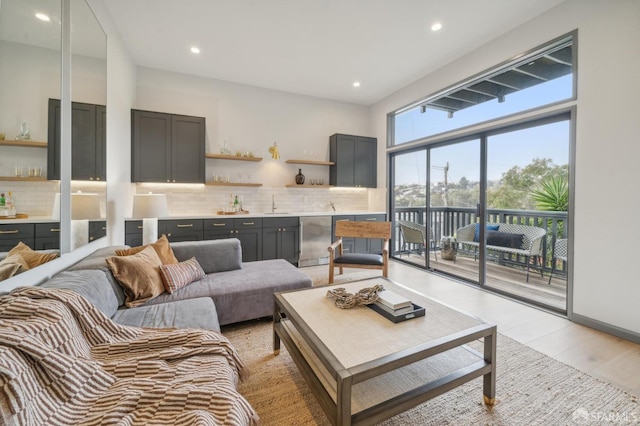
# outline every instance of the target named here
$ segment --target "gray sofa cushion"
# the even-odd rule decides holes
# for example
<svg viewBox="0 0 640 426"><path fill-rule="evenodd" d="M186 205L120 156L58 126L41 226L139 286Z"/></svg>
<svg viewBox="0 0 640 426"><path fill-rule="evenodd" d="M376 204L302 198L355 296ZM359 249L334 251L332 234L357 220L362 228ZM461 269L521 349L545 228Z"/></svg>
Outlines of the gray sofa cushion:
<svg viewBox="0 0 640 426"><path fill-rule="evenodd" d="M203 269L206 274L239 269L243 268L241 245L239 240L234 238L226 239L198 241L192 242L188 241L171 243L171 247L176 257L180 261L184 261L189 259L194 256Z"/></svg>
<svg viewBox="0 0 640 426"><path fill-rule="evenodd" d="M117 311L112 319L116 322L123 325L139 327L166 328L165 327L210 329L208 330L221 331L218 322L216 308L213 302L210 298L195 298L197 299L181 300L170 303L166 303L153 305L145 305L134 308L124 308Z"/></svg>
<svg viewBox="0 0 640 426"><path fill-rule="evenodd" d="M95 269L89 270L63 271L41 285L43 287L69 289L81 295L94 305L108 317L112 317L117 310L120 304L116 296L116 292L120 290L118 285L108 279L107 272L100 270ZM115 285L119 289L114 289Z"/></svg>
<svg viewBox="0 0 640 426"><path fill-rule="evenodd" d="M118 306L122 306L124 304L125 298L123 290L111 272L107 264L105 259L109 257L116 256L116 250L129 248L126 246L110 246L108 247L104 247L97 250L77 263L68 268L67 271L88 270L100 270L105 273L118 301Z"/></svg>
<svg viewBox="0 0 640 426"><path fill-rule="evenodd" d="M245 262L242 269L206 275L204 279L194 282L171 294L165 293L151 300L145 305L165 303L170 301L203 297L211 297L215 303L220 325L224 325L248 320L273 315L274 303L273 292L309 287L313 286L311 278L283 259Z"/></svg>

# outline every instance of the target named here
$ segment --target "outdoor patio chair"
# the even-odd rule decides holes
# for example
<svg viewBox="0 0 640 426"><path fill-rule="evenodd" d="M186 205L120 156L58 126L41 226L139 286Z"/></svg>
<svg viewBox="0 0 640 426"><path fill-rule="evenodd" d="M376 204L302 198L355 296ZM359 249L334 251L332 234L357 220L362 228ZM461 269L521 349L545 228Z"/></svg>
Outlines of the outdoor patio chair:
<svg viewBox="0 0 640 426"><path fill-rule="evenodd" d="M402 249L399 258L402 252L406 252L410 254L412 250L411 247L416 247L414 250L420 255L428 247L434 250L435 261L437 261L436 245L433 230L429 228L429 240L426 240L427 228L423 225L413 222L401 220L397 220L396 223L400 230L402 238Z"/></svg>
<svg viewBox="0 0 640 426"><path fill-rule="evenodd" d="M335 267L339 267L339 273L342 274L344 267L375 269L382 270L383 277L388 277L389 241L391 237L391 222L340 221L335 223L335 235L337 239L329 248L329 284L334 283L334 271ZM382 254L358 253L343 253L343 238L358 238L383 239L383 245Z"/></svg>
<svg viewBox="0 0 640 426"><path fill-rule="evenodd" d="M549 276L549 285L551 284L551 280L558 260L565 262L567 261L568 241L567 239L557 239L554 244L552 260L552 268L551 272Z"/></svg>

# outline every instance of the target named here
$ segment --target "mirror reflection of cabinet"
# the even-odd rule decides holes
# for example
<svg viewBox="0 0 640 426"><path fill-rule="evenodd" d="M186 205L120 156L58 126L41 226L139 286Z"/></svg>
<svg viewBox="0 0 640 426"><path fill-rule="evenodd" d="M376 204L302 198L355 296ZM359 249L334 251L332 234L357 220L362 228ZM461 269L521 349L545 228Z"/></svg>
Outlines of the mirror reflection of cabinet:
<svg viewBox="0 0 640 426"><path fill-rule="evenodd" d="M99 181L106 181L106 106L84 103L72 102L72 180ZM49 141L47 169L47 178L51 180L60 180L60 159L59 155L61 142L60 137L60 120L51 120L49 126ZM59 117L60 101L56 99L49 99L49 117Z"/></svg>
<svg viewBox="0 0 640 426"><path fill-rule="evenodd" d="M32 238L37 250L58 247L64 252L75 247L68 243L74 236L67 219L59 223L60 218L71 218L72 197L64 196L68 203L59 203L60 207L56 212L56 193L79 192L94 193L99 197L102 212L106 211L106 193L104 153L106 142L103 131L97 132L96 141L89 145L97 151L88 155L97 158L90 170L74 170L85 166L85 157L72 157L71 152L60 152L60 145L55 149L54 138L47 135L51 123L60 128L62 119L59 114L48 117L48 99L70 99L75 102L106 106L106 35L85 0L2 0L0 11L0 113L0 133L4 133L7 145L1 147L0 178L0 192L12 191L17 210L30 216L25 220L0 220L0 225L26 225L29 230L33 227ZM61 158L66 159L62 163L71 165L71 174L78 177L77 181L58 180L60 175L54 180L47 180L48 172L47 167L49 154L56 159L59 168ZM87 242L106 236L105 214L89 219L87 236L83 238ZM25 146L18 146L8 143L18 135L23 121L30 131L30 139L24 141ZM42 176L38 178L27 175L30 168L42 169ZM96 121L105 124L106 107L101 114L95 113ZM72 64L68 74L61 73L63 63ZM62 1L70 7L68 13L62 14ZM48 16L48 20L36 19L35 12ZM33 149L29 142L40 141L39 149ZM70 22L63 22L63 15L72 17ZM70 32L68 37L62 38L63 29ZM73 130L65 128L63 134L71 134ZM17 176L18 167L22 169L21 176ZM99 176L100 184L94 183Z"/></svg>

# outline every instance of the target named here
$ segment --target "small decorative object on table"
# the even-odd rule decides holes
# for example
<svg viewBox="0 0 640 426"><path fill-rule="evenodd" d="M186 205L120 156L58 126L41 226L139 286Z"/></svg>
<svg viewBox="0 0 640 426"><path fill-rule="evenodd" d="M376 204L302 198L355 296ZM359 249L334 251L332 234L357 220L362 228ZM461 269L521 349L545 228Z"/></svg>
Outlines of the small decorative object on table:
<svg viewBox="0 0 640 426"><path fill-rule="evenodd" d="M298 185L304 184L305 180L305 178L304 173L303 175L300 168L298 173L295 177L296 184L300 184Z"/></svg>
<svg viewBox="0 0 640 426"><path fill-rule="evenodd" d="M347 309L362 305L367 305L375 302L378 298L378 293L384 289L382 285L377 284L372 287L364 288L360 290L355 294L349 293L343 288L337 288L328 290L326 296L330 299L332 299L337 307L343 309Z"/></svg>

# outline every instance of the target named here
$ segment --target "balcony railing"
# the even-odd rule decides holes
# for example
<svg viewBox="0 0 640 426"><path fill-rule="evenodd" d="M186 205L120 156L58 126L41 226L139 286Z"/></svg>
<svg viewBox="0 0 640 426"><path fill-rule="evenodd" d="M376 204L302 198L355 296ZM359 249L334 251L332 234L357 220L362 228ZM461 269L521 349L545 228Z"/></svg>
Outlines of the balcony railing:
<svg viewBox="0 0 640 426"><path fill-rule="evenodd" d="M546 237L543 241L543 255L539 266L546 272L550 272L553 255L552 250L556 238L567 238L567 212L556 212L525 210L493 209L487 209L487 221L493 223L503 223L518 224L541 227L547 231ZM455 236L456 230L471 223L476 223L476 209L464 207L430 207L430 218L427 222L427 211L425 207L395 207L394 221L405 220L429 226L433 229L435 241L439 242L443 236ZM395 231L393 254L400 253L402 249L402 241L398 230ZM526 259L522 256L510 256L509 262L526 266ZM555 268L562 271L565 265Z"/></svg>

